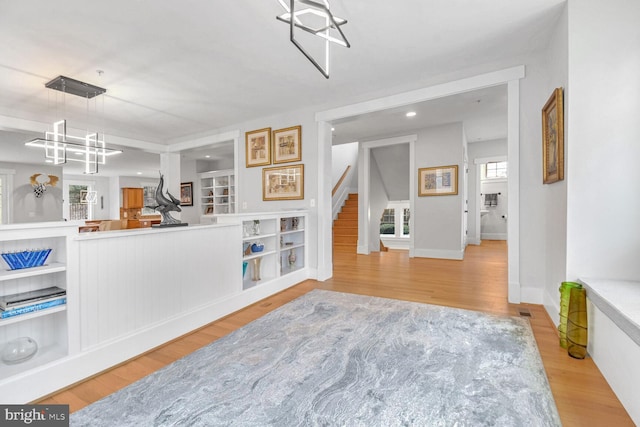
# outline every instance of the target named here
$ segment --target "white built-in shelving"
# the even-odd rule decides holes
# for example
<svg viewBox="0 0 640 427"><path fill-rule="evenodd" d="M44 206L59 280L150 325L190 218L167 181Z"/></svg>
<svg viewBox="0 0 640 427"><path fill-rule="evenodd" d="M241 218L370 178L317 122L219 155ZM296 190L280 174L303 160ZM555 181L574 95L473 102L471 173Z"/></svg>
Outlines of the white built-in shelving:
<svg viewBox="0 0 640 427"><path fill-rule="evenodd" d="M199 188L201 214L204 216L235 213L236 209L236 196L235 179L233 170L216 171L204 172L199 174L200 190Z"/></svg>
<svg viewBox="0 0 640 427"><path fill-rule="evenodd" d="M218 222L236 222L242 224L243 260L247 265L243 279L243 290L255 288L265 284L281 281L290 282L305 278L308 272L306 226L308 217L306 212L300 211L289 211L276 213L262 213L244 214L225 216L218 218ZM264 249L259 252L255 252L250 249L254 243L264 245ZM298 275L291 275L297 271Z"/></svg>
<svg viewBox="0 0 640 427"><path fill-rule="evenodd" d="M14 270L10 270L4 260L0 261L0 296L32 291L53 286L67 289L67 246L69 237L77 232L77 226L59 224L48 227L44 226L14 225L0 227L0 252L7 252L51 248L51 252L44 266ZM11 365L0 362L0 382L66 356L69 354L67 304L18 315L0 320L0 351L4 348L6 343L20 337L28 336L34 339L38 345L38 350L35 356L27 362Z"/></svg>

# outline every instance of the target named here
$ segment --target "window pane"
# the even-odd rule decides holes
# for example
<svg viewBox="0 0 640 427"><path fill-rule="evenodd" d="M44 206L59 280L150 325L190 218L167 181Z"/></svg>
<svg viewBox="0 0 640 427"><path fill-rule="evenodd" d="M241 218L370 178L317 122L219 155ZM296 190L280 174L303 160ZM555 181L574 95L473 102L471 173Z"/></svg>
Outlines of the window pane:
<svg viewBox="0 0 640 427"><path fill-rule="evenodd" d="M86 203L81 203L81 191L88 191L88 186L84 185L69 185L69 210L70 220L85 220L90 219L88 216L89 205Z"/></svg>
<svg viewBox="0 0 640 427"><path fill-rule="evenodd" d="M507 178L507 162L490 162L486 164L486 177L490 179L501 178Z"/></svg>
<svg viewBox="0 0 640 427"><path fill-rule="evenodd" d="M402 234L407 237L410 233L409 225L410 215L410 209L406 208L404 209L403 210L403 232Z"/></svg>
<svg viewBox="0 0 640 427"><path fill-rule="evenodd" d="M380 234L391 234L391 235L395 234L395 209L385 209L382 216L381 221L380 230Z"/></svg>

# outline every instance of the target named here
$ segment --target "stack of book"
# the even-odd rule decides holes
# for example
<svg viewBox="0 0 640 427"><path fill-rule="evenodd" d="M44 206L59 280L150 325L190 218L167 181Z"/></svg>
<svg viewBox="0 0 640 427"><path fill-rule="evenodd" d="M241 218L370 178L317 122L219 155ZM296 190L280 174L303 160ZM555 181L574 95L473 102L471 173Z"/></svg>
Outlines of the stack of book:
<svg viewBox="0 0 640 427"><path fill-rule="evenodd" d="M0 319L8 318L41 310L61 305L66 304L66 290L55 286L37 290L9 295L0 297Z"/></svg>

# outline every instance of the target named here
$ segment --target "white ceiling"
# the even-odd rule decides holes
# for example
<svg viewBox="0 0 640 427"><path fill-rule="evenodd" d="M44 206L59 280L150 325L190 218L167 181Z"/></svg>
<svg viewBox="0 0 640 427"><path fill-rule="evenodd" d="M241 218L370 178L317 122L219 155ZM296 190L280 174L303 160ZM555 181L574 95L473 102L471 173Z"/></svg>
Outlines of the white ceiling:
<svg viewBox="0 0 640 427"><path fill-rule="evenodd" d="M350 21L343 28L352 48L333 47L331 78L326 80L288 40L288 26L274 18L283 11L276 0L205 1L201 0L111 0L107 2L89 2L85 0L0 0L0 116L50 123L62 113L72 127L94 129L111 135L161 144L169 144L249 120L310 106L335 107L425 86L437 76L474 66L503 60L546 48L564 0L449 0L406 0L391 2L355 0L331 1L333 13ZM107 93L94 103L71 95L62 96L44 88L44 84L60 74L107 88ZM362 138L356 135L357 121L337 125L336 138ZM481 99L482 106L491 106L490 100L503 95L489 93L458 100L463 103ZM494 129L473 138L490 139L501 131ZM465 124L471 134L475 119L466 113ZM374 119L380 123L385 114ZM488 110L482 113L488 122Z"/></svg>

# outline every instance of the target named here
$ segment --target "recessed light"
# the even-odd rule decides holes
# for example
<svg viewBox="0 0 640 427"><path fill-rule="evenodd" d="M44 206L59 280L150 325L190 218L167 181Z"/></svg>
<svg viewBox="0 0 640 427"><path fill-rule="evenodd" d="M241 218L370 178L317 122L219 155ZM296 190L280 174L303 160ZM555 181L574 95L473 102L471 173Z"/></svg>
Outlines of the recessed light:
<svg viewBox="0 0 640 427"><path fill-rule="evenodd" d="M336 130L335 129L333 126L331 129L332 132Z"/></svg>
<svg viewBox="0 0 640 427"><path fill-rule="evenodd" d="M53 163L53 160L49 159L46 159L45 162L48 163Z"/></svg>
<svg viewBox="0 0 640 427"><path fill-rule="evenodd" d="M137 175L142 175L142 172L137 172Z"/></svg>
<svg viewBox="0 0 640 427"><path fill-rule="evenodd" d="M417 113L413 111L409 112L407 112L406 115L406 117L412 117L416 116Z"/></svg>
<svg viewBox="0 0 640 427"><path fill-rule="evenodd" d="M205 158L209 158L212 156L209 155L205 155Z"/></svg>

